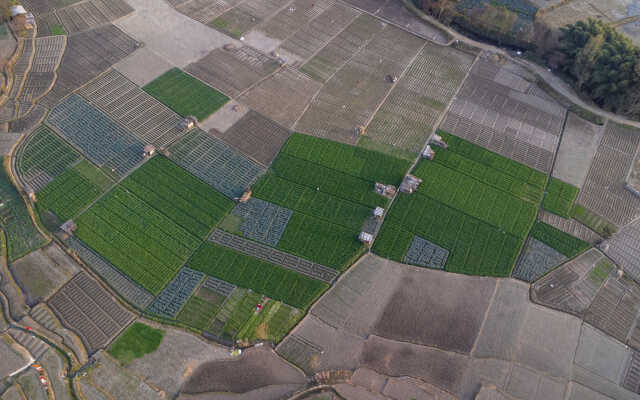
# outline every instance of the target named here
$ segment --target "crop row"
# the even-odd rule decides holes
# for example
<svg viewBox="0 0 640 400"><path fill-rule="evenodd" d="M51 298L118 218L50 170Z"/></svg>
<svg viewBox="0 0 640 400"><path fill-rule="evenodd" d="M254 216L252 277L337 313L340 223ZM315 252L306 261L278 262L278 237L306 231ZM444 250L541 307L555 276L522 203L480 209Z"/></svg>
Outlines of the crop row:
<svg viewBox="0 0 640 400"><path fill-rule="evenodd" d="M226 96L195 78L185 73L177 68L173 68L143 88L147 92L157 99L182 116L194 115L199 121L203 120L225 104L229 100Z"/></svg>
<svg viewBox="0 0 640 400"><path fill-rule="evenodd" d="M570 218L570 214L579 191L579 189L570 184L564 182L556 178L552 178L547 189L547 192L544 198L542 205L544 209L565 218Z"/></svg>
<svg viewBox="0 0 640 400"><path fill-rule="evenodd" d="M518 237L525 238L536 215L538 207L534 204L513 196L456 171L430 161L422 161L414 173L424 180L419 190L423 194L481 220Z"/></svg>
<svg viewBox="0 0 640 400"><path fill-rule="evenodd" d="M479 275L509 276L524 240L431 198L418 193L411 195L400 195L396 200L378 236L373 249L377 254L402 262L415 234L449 251L446 267L447 271Z"/></svg>
<svg viewBox="0 0 640 400"><path fill-rule="evenodd" d="M299 308L306 309L329 285L261 260L238 253L232 250L213 243L205 243L194 255L189 262L189 267L233 284L250 289Z"/></svg>
<svg viewBox="0 0 640 400"><path fill-rule="evenodd" d="M280 152L294 157L305 160L367 180L374 182L378 181L388 184L399 185L410 165L409 161L393 157L383 153L311 136L300 134L292 134Z"/></svg>
<svg viewBox="0 0 640 400"><path fill-rule="evenodd" d="M293 211L287 208L282 207L255 197L250 199L247 203L239 203L233 210L233 214L242 218L241 229L243 236L272 246L276 246L285 230Z"/></svg>
<svg viewBox="0 0 640 400"><path fill-rule="evenodd" d="M371 213L371 208L348 200L344 200L316 189L286 180L272 173L267 173L253 188L256 197L302 213L328 221L358 232L364 221Z"/></svg>
<svg viewBox="0 0 640 400"><path fill-rule="evenodd" d="M540 221L536 221L531 231L530 236L542 242L555 249L569 258L571 258L581 253L591 247L590 244L580 239L574 237L552 226Z"/></svg>
<svg viewBox="0 0 640 400"><path fill-rule="evenodd" d="M135 194L147 203L167 216L186 230L199 237L204 237L222 218L233 206L232 202L214 189L165 157L159 156L153 158L123 181L123 186Z"/></svg>
<svg viewBox="0 0 640 400"><path fill-rule="evenodd" d="M449 251L428 241L418 236L414 236L410 246L404 258L404 262L417 265L434 268L444 269Z"/></svg>
<svg viewBox="0 0 640 400"><path fill-rule="evenodd" d="M171 318L175 317L192 294L204 277L202 272L193 270L189 268L183 267L174 278L163 290L150 306L148 311L153 314Z"/></svg>

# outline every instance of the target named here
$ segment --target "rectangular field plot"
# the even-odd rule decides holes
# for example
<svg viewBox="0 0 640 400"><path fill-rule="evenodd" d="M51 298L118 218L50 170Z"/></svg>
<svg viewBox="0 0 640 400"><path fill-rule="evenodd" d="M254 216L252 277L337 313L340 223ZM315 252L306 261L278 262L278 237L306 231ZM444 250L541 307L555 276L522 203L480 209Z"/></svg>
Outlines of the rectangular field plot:
<svg viewBox="0 0 640 400"><path fill-rule="evenodd" d="M44 14L36 15L36 22L38 29L38 36L43 37L57 35L65 35L66 33L65 29L57 15L53 12L49 12Z"/></svg>
<svg viewBox="0 0 640 400"><path fill-rule="evenodd" d="M142 161L144 144L138 140L133 133L116 124L103 113L88 103L78 95L73 94L53 109L49 115L47 122L76 147L82 151L86 157L99 166L108 170L121 177L125 175Z"/></svg>
<svg viewBox="0 0 640 400"><path fill-rule="evenodd" d="M66 37L62 36L52 36L54 37L39 38L35 40L35 51L31 67L22 87L19 96L19 101L27 103L34 102L46 94L53 85L55 77L54 71L56 70L62 58L66 42Z"/></svg>
<svg viewBox="0 0 640 400"><path fill-rule="evenodd" d="M158 100L166 105L174 111L184 117L191 115L195 116L200 122L224 105L229 99L223 94L177 68L173 68L164 74L144 87L145 91Z"/></svg>
<svg viewBox="0 0 640 400"><path fill-rule="evenodd" d="M532 237L528 239L511 276L518 279L531 283L537 280L549 271L567 259L567 257L552 247Z"/></svg>
<svg viewBox="0 0 640 400"><path fill-rule="evenodd" d="M576 202L581 205L619 226L625 225L636 219L640 214L640 199L625 189L626 179L632 167L637 150L640 144L640 130L629 126L621 125L610 121L607 125L601 141Z"/></svg>
<svg viewBox="0 0 640 400"><path fill-rule="evenodd" d="M380 143L391 145L415 152L421 151L428 137L465 77L473 61L473 57L467 54L450 47L428 44L421 52L398 82L392 91L373 118L366 131L367 136Z"/></svg>
<svg viewBox="0 0 640 400"><path fill-rule="evenodd" d="M258 259L234 251L228 248L212 243L206 243L196 252L189 262L189 267L233 284L251 289L257 292L281 301L298 308L305 309L329 286L325 283Z"/></svg>
<svg viewBox="0 0 640 400"><path fill-rule="evenodd" d="M87 347L87 352L91 354L108 344L117 334L133 320L134 315L119 304L114 298L86 273L82 272L76 275L48 301L49 305L60 318L66 326L70 328L80 336Z"/></svg>
<svg viewBox="0 0 640 400"><path fill-rule="evenodd" d="M67 32L71 34L111 22L134 11L124 0L91 0L63 8L56 11L57 16L59 17Z"/></svg>
<svg viewBox="0 0 640 400"><path fill-rule="evenodd" d="M238 229L242 236L274 247L276 246L285 230L293 211L256 198L252 198L246 203L240 203L233 209L232 214L241 220Z"/></svg>
<svg viewBox="0 0 640 400"><path fill-rule="evenodd" d="M236 96L277 69L279 65L278 61L248 46L242 46L229 49L215 49L203 58L185 68L187 72L230 96Z"/></svg>
<svg viewBox="0 0 640 400"><path fill-rule="evenodd" d="M427 267L439 269L444 269L448 255L448 251L418 236L414 236L410 246L405 256L404 261L406 263Z"/></svg>
<svg viewBox="0 0 640 400"><path fill-rule="evenodd" d="M559 252L569 258L572 258L590 248L590 244L582 240L572 236L552 226L537 220L531 231L530 236L546 244Z"/></svg>
<svg viewBox="0 0 640 400"><path fill-rule="evenodd" d="M177 163L228 197L233 198L238 197L266 170L261 165L243 155L220 140L198 129L194 129L170 147L170 158Z"/></svg>
<svg viewBox="0 0 640 400"><path fill-rule="evenodd" d="M129 302L140 309L144 310L153 300L154 296L132 280L104 258L90 248L80 240L73 236L70 236L66 243L72 250L112 288Z"/></svg>
<svg viewBox="0 0 640 400"><path fill-rule="evenodd" d="M313 78L322 82L326 82L331 76L341 68L363 47L378 33L386 26L374 17L364 13L361 14L341 32L335 37L314 56L302 66L301 70Z"/></svg>
<svg viewBox="0 0 640 400"><path fill-rule="evenodd" d="M227 11L209 23L210 26L237 39L239 39L243 34L259 24L265 19L274 14L282 7L289 3L292 0L246 0L235 7Z"/></svg>
<svg viewBox="0 0 640 400"><path fill-rule="evenodd" d="M284 67L246 92L238 99L241 103L246 104L252 109L257 111L287 128L291 128L303 112L321 85L296 69L289 67Z"/></svg>
<svg viewBox="0 0 640 400"><path fill-rule="evenodd" d="M7 246L7 252L9 261L13 261L25 255L35 249L45 244L46 240L35 227L22 197L15 188L3 167L0 173L0 197L1 201L0 210L0 224L6 236Z"/></svg>
<svg viewBox="0 0 640 400"><path fill-rule="evenodd" d="M189 268L183 267L174 278L153 302L147 311L152 314L170 318L175 318L194 291L198 286L204 277L202 272L193 270Z"/></svg>
<svg viewBox="0 0 640 400"><path fill-rule="evenodd" d="M30 188L37 192L44 188L48 184L57 176L64 172L67 168L81 159L80 154L47 127L42 125L34 132L28 136L17 151L17 157L16 168L20 179L26 187Z"/></svg>
<svg viewBox="0 0 640 400"><path fill-rule="evenodd" d="M266 118L251 109L231 127L223 133L213 129L210 132L238 150L264 165L270 165L291 133L289 130Z"/></svg>
<svg viewBox="0 0 640 400"><path fill-rule="evenodd" d="M609 257L617 263L624 269L625 273L636 281L640 283L640 221L635 221L624 227L610 239L606 241L607 248L605 252Z"/></svg>
<svg viewBox="0 0 640 400"><path fill-rule="evenodd" d="M510 70L508 66L500 66L484 59L478 61L471 70L471 74L464 84L441 125L441 129L544 172L550 171L564 121L565 109L555 102L529 93L531 84L523 78Z"/></svg>
<svg viewBox="0 0 640 400"><path fill-rule="evenodd" d="M26 114L22 114L19 118L14 120L9 123L9 132L15 132L24 133L29 132L35 128L38 125L43 122L48 109L44 107L39 104L34 104L29 110Z"/></svg>
<svg viewBox="0 0 640 400"><path fill-rule="evenodd" d="M101 110L112 119L134 133L144 144L152 144L159 147L165 146L179 137L184 133L179 127L182 118L115 70L111 70L94 80L76 92Z"/></svg>
<svg viewBox="0 0 640 400"><path fill-rule="evenodd" d="M201 330L207 329L222 306L227 297L208 289L203 284L193 296L188 299L177 316L177 320L191 327Z"/></svg>
<svg viewBox="0 0 640 400"><path fill-rule="evenodd" d="M19 39L23 44L22 50L13 66L13 82L9 95L9 99L15 99L17 98L27 76L30 67L30 63L35 51L34 42L29 38L21 38Z"/></svg>
<svg viewBox="0 0 640 400"><path fill-rule="evenodd" d="M41 104L52 109L61 99L74 90L88 82L113 65L135 51L141 45L112 24L104 26L70 36L67 40L67 45L60 66L57 71L58 77L52 91L44 97Z"/></svg>
<svg viewBox="0 0 640 400"><path fill-rule="evenodd" d="M279 52L291 63L304 62L310 58L328 43L332 39L350 24L361 12L339 3L334 3L315 18L310 23L303 25L301 29L283 42L279 48Z"/></svg>
<svg viewBox="0 0 640 400"><path fill-rule="evenodd" d="M298 131L355 145L359 137L358 128L367 124L392 87L386 75L401 76L406 68L425 44L423 40L391 25L387 25L380 32L333 75L320 91L296 125Z"/></svg>
<svg viewBox="0 0 640 400"><path fill-rule="evenodd" d="M175 5L175 8L180 12L201 23L206 24L208 23L221 14L241 1L242 0L188 0Z"/></svg>
<svg viewBox="0 0 640 400"><path fill-rule="evenodd" d="M42 190L38 194L38 208L42 213L46 210L50 211L55 215L63 222L71 219L87 207L109 188L114 183L104 173L86 160L83 160L67 169Z"/></svg>
<svg viewBox="0 0 640 400"><path fill-rule="evenodd" d="M542 205L543 209L565 218L570 218L570 213L573 207L574 202L578 194L578 188L556 178L552 178L550 182Z"/></svg>

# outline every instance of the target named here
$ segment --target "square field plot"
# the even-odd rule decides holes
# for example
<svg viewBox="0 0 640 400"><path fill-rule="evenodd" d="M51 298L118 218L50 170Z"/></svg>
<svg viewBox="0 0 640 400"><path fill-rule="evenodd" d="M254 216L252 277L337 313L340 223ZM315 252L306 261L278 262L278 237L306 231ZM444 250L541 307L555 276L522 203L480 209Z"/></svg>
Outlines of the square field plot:
<svg viewBox="0 0 640 400"><path fill-rule="evenodd" d="M89 159L99 166L107 169L117 176L124 176L142 161L143 150L144 144L137 139L133 133L118 125L99 110L87 102L80 96L73 94L53 109L49 115L47 122L78 149Z"/></svg>
<svg viewBox="0 0 640 400"><path fill-rule="evenodd" d="M264 173L265 168L258 163L245 156L221 140L199 129L193 129L169 148L171 159L225 195L230 198L239 197L258 177Z"/></svg>
<svg viewBox="0 0 640 400"><path fill-rule="evenodd" d="M89 0L89 1L62 8L56 11L56 13L68 33L72 34L80 31L84 31L103 24L113 21L134 11L124 0Z"/></svg>
<svg viewBox="0 0 640 400"><path fill-rule="evenodd" d="M250 111L223 133L216 130L212 129L210 133L226 142L238 150L264 165L270 165L291 133L289 130L266 118L254 111Z"/></svg>
<svg viewBox="0 0 640 400"><path fill-rule="evenodd" d="M151 160L124 181L77 219L78 229L75 233L77 237L86 243L144 288L156 294L169 282L179 268L200 244L203 237L232 207L231 202L206 184L165 158L158 156Z"/></svg>
<svg viewBox="0 0 640 400"><path fill-rule="evenodd" d="M182 116L194 115L199 120L203 120L225 104L229 100L225 95L210 87L193 77L176 68L174 68L164 74L144 87L145 91L157 99Z"/></svg>
<svg viewBox="0 0 640 400"><path fill-rule="evenodd" d="M283 7L292 0L246 0L235 7L227 11L209 23L210 26L232 37L238 39L245 33L262 22L270 16L276 13L282 7Z"/></svg>

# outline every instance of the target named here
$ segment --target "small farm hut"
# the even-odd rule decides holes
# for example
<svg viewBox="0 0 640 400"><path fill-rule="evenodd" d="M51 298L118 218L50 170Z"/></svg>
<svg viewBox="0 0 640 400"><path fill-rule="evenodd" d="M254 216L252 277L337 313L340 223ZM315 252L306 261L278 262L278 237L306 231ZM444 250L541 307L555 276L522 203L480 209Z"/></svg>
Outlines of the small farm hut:
<svg viewBox="0 0 640 400"><path fill-rule="evenodd" d="M437 134L434 134L431 138L430 140L430 144L440 147L444 148L444 149L448 148L448 147L447 143L443 140L441 136Z"/></svg>
<svg viewBox="0 0 640 400"><path fill-rule="evenodd" d="M150 144L144 146L143 152L144 157L150 157L154 155L156 151L156 150L155 146L154 146Z"/></svg>
<svg viewBox="0 0 640 400"><path fill-rule="evenodd" d="M378 182L376 182L374 188L375 192L386 197L391 198L396 194L396 190L395 186L391 185L386 185L382 183Z"/></svg>
<svg viewBox="0 0 640 400"><path fill-rule="evenodd" d="M373 212L374 217L378 218L376 219L380 219L383 217L384 213L384 208L380 207L376 207Z"/></svg>
<svg viewBox="0 0 640 400"><path fill-rule="evenodd" d="M366 132L366 128L363 126L361 125L356 128L356 132L358 135L359 136L363 136L365 133Z"/></svg>
<svg viewBox="0 0 640 400"><path fill-rule="evenodd" d="M183 131L190 130L194 128L197 123L198 122L196 117L191 115L182 119L179 124L179 129Z"/></svg>
<svg viewBox="0 0 640 400"><path fill-rule="evenodd" d="M433 160L435 156L435 152L433 150L430 145L427 145L425 149L422 153L422 157L429 160Z"/></svg>
<svg viewBox="0 0 640 400"><path fill-rule="evenodd" d="M61 230L69 235L72 235L73 233L77 228L77 226L73 220L69 220L67 221L60 226Z"/></svg>
<svg viewBox="0 0 640 400"><path fill-rule="evenodd" d="M251 189L248 189L239 197L233 199L237 201L240 203L247 203L251 197L252 196L252 192Z"/></svg>
<svg viewBox="0 0 640 400"><path fill-rule="evenodd" d="M25 190L30 201L34 203L37 202L36 194L33 188L29 185L25 185Z"/></svg>
<svg viewBox="0 0 640 400"><path fill-rule="evenodd" d="M370 246L373 240L373 235L369 233L362 231L359 236L359 240L363 243L368 246Z"/></svg>
<svg viewBox="0 0 640 400"><path fill-rule="evenodd" d="M399 188L400 191L404 193L408 193L410 194L416 191L421 183L422 183L422 179L410 174L407 174L404 178Z"/></svg>

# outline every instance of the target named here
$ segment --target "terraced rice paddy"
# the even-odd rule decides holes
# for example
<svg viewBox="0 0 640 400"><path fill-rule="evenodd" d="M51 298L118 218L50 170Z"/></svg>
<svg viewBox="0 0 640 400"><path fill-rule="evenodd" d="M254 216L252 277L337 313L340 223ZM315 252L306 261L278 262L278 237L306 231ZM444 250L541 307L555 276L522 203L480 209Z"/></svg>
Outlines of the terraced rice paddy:
<svg viewBox="0 0 640 400"><path fill-rule="evenodd" d="M366 135L377 142L408 150L416 153L422 150L426 141L471 67L474 57L450 47L427 44L422 50L395 86L367 127Z"/></svg>
<svg viewBox="0 0 640 400"><path fill-rule="evenodd" d="M100 77L80 89L77 93L106 114L110 118L135 134L144 144L152 144L158 147L166 146L181 136L184 132L179 127L182 118L115 70L111 69Z"/></svg>
<svg viewBox="0 0 640 400"><path fill-rule="evenodd" d="M35 50L34 42L30 36L25 38L21 38L19 43L22 43L22 51L19 56L13 67L13 82L10 89L9 98L13 99L17 98L29 72L30 62L33 58Z"/></svg>
<svg viewBox="0 0 640 400"><path fill-rule="evenodd" d="M133 133L117 124L110 119L102 112L88 103L80 96L73 94L55 107L48 116L47 123L54 128L66 139L70 142L95 164L110 171L116 176L123 177L142 161L144 144L136 138Z"/></svg>
<svg viewBox="0 0 640 400"><path fill-rule="evenodd" d="M144 87L145 91L183 117L193 115L200 121L205 119L221 107L229 100L225 95L178 69L174 68L164 74Z"/></svg>
<svg viewBox="0 0 640 400"><path fill-rule="evenodd" d="M45 239L39 232L33 224L29 213L22 197L17 191L10 180L3 167L0 173L0 224L6 236L6 244L9 261L13 261L23 256L46 243Z"/></svg>
<svg viewBox="0 0 640 400"><path fill-rule="evenodd" d="M273 72L279 67L278 61L248 46L242 46L229 49L215 49L203 58L185 68L187 72L230 96L236 96Z"/></svg>
<svg viewBox="0 0 640 400"><path fill-rule="evenodd" d="M231 202L202 182L162 157L156 157L135 172L78 218L76 236L86 243L132 279L156 295L172 278L179 268L199 245L201 240L231 208Z"/></svg>
<svg viewBox="0 0 640 400"><path fill-rule="evenodd" d="M113 21L134 11L124 0L90 0L88 1L62 8L56 11L56 14L64 26L66 31L70 34L90 29Z"/></svg>
<svg viewBox="0 0 640 400"><path fill-rule="evenodd" d="M232 198L239 197L258 177L264 173L264 167L243 155L222 141L199 129L194 129L170 147L169 150L171 159L228 197Z"/></svg>
<svg viewBox="0 0 640 400"><path fill-rule="evenodd" d="M59 218L63 222L71 219L91 204L110 187L114 184L104 173L86 160L82 160L66 170L61 174L50 184L38 193L38 201L37 205L40 212L50 211Z"/></svg>
<svg viewBox="0 0 640 400"><path fill-rule="evenodd" d="M403 262L415 235L427 240L449 251L445 269L449 271L483 275L509 276L527 235L534 221L546 181L546 175L468 142L445 134L444 138L449 144L448 150L437 149L435 161L421 161L412 174L424 179L417 192L409 195L402 193L396 198L373 248L376 254Z"/></svg>
<svg viewBox="0 0 640 400"><path fill-rule="evenodd" d="M531 83L504 66L497 65L490 61L481 59L474 66L469 77L464 84L441 125L441 129L451 133L543 172L550 172L563 124L566 110L551 100L531 94Z"/></svg>
<svg viewBox="0 0 640 400"><path fill-rule="evenodd" d="M200 248L188 262L189 267L241 287L247 288L298 308L305 309L329 286L325 283L250 256L245 255L217 244L207 243Z"/></svg>
<svg viewBox="0 0 640 400"><path fill-rule="evenodd" d="M632 166L635 155L640 143L640 137L638 129L628 126L620 125L610 121L607 125L601 141L590 168L585 182L575 203L583 206L619 226L627 224L640 216L640 199L624 188L628 174Z"/></svg>
<svg viewBox="0 0 640 400"><path fill-rule="evenodd" d="M49 305L61 319L65 325L69 327L81 337L87 348L88 353L93 353L107 344L125 327L133 320L134 315L123 307L106 291L94 280L82 271L72 279L48 301Z"/></svg>
<svg viewBox="0 0 640 400"><path fill-rule="evenodd" d="M149 307L148 312L155 315L170 318L175 318L194 291L198 287L204 276L202 272L193 270L189 268L183 267L174 278L160 294Z"/></svg>
<svg viewBox="0 0 640 400"><path fill-rule="evenodd" d="M221 139L241 152L264 165L269 165L274 159L289 136L290 131L254 111L250 110L231 127L223 133L213 129L209 133Z"/></svg>
<svg viewBox="0 0 640 400"><path fill-rule="evenodd" d="M81 241L73 236L70 236L66 243L76 254L79 257L111 287L127 301L140 309L145 309L154 299L153 295L144 289L130 278L124 274L116 267Z"/></svg>
<svg viewBox="0 0 640 400"><path fill-rule="evenodd" d="M324 85L295 126L298 131L355 145L359 137L357 129L361 126L366 126L376 110L392 88L393 84L384 77L388 75L400 77L425 44L423 40L391 25L386 25L340 69ZM379 62L372 63L372 59Z"/></svg>
<svg viewBox="0 0 640 400"><path fill-rule="evenodd" d="M64 97L108 69L111 66L132 53L141 45L112 24L109 24L73 35L67 38L67 45L60 66L57 71L58 77L52 91L45 96L40 104L51 109Z"/></svg>
<svg viewBox="0 0 640 400"><path fill-rule="evenodd" d="M61 174L69 167L81 159L80 154L76 151L46 126L42 125L34 132L27 137L17 151L17 158L16 167L18 175L25 186L30 188L37 192L45 187L57 176Z"/></svg>

